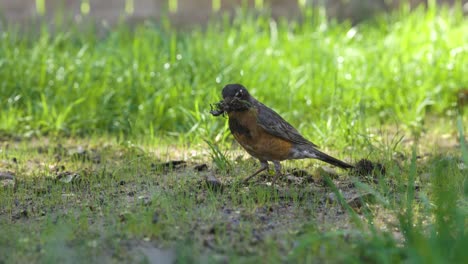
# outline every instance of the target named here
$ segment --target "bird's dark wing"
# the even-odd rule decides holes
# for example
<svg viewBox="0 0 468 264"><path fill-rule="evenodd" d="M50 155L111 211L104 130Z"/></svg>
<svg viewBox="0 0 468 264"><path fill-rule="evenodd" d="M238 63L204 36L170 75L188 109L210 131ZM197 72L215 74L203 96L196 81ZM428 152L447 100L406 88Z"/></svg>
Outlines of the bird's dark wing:
<svg viewBox="0 0 468 264"><path fill-rule="evenodd" d="M286 121L278 114L276 112L257 101L253 103L258 110L257 123L268 133L281 138L289 141L293 143L300 144L312 145L314 147L318 146L306 139L291 125Z"/></svg>

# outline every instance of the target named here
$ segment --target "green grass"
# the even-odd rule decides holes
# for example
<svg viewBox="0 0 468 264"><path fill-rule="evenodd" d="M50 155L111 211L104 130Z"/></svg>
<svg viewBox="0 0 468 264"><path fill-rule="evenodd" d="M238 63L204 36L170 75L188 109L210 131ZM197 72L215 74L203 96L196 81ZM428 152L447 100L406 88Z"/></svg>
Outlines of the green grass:
<svg viewBox="0 0 468 264"><path fill-rule="evenodd" d="M94 27L48 29L44 24L38 32L27 32L10 24L0 36L0 172L9 171L16 177L15 186L0 187L0 263L53 262L143 262L167 254L176 256L178 262L236 262L419 263L464 263L468 259L467 204L468 184L467 178L468 154L465 131L467 122L462 105L457 106L457 93L468 87L468 25L460 10L431 9L401 12L379 17L355 26L329 21L317 11L307 10L303 23L270 20L268 15L237 14L231 25L226 18L211 22L206 28L175 30L167 23L138 25L133 28L122 24L108 31ZM260 175L247 187L238 183L259 165L241 154L228 132L225 119L211 117L209 104L219 101L222 85L232 82L243 83L255 97L276 110L314 142L338 156L357 160L367 158L382 163L386 169L385 175L358 177L340 171L339 178L331 179L316 167L317 161L284 161L285 169L297 167L307 170L312 175L296 179L281 178L275 188L268 185L270 175ZM221 180L223 188L214 188L206 179L211 174ZM171 160L186 160L187 167L171 167L163 164ZM208 164L209 171L196 172L193 167L202 163ZM357 208L349 202L351 198L363 205Z"/></svg>
<svg viewBox="0 0 468 264"><path fill-rule="evenodd" d="M43 25L38 33L26 34L12 24L0 35L0 86L1 100L0 129L10 133L25 135L100 135L105 134L151 138L166 135L174 135L191 141L200 137L225 138L222 122L213 121L209 113L209 103L218 102L223 85L234 82L242 83L259 99L276 109L305 134L325 144L330 143L328 138L343 138L348 141L375 123L401 123L410 128L419 127L426 114L455 115L452 110L457 91L468 86L467 37L468 26L460 10L420 11L386 16L353 27L328 21L318 11L308 15L303 23L271 22L268 16L237 15L231 25L227 21L213 22L206 28L184 32L152 24L136 26L133 30L124 24L100 34L95 27L69 28L53 32Z"/></svg>

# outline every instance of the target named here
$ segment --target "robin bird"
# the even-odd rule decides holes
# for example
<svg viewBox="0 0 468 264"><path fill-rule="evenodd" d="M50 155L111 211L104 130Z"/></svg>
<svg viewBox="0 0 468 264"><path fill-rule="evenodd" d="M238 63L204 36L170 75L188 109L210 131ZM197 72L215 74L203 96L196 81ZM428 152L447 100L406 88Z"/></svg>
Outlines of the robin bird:
<svg viewBox="0 0 468 264"><path fill-rule="evenodd" d="M311 158L320 160L345 169L353 168L353 166L319 151L317 145L304 138L298 131L278 114L251 96L245 87L239 84L227 84L222 91L223 100L218 105L219 110L210 112L214 115L228 113L230 131L239 144L252 156L259 159L261 168L243 180L246 182L261 172L268 169L268 160L274 164L275 171L275 175L273 179L273 185L281 172L281 161L293 159L300 159Z"/></svg>

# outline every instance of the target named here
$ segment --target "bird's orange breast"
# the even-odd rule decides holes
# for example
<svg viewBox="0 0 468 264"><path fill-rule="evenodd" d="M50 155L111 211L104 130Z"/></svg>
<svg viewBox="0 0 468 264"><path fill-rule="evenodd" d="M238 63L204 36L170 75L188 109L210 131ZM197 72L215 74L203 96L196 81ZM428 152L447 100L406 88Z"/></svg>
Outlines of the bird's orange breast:
<svg viewBox="0 0 468 264"><path fill-rule="evenodd" d="M257 109L251 107L249 110L243 111L234 111L228 113L229 119L229 126L232 134L242 147L251 155L261 160L276 161L286 160L290 156L292 145L292 143L288 141L272 135L266 132L257 122Z"/></svg>

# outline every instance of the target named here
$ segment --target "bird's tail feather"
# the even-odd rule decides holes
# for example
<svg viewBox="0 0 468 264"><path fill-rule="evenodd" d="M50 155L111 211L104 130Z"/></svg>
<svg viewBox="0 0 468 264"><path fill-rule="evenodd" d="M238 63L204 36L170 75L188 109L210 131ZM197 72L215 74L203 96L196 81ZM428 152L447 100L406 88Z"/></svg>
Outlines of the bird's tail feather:
<svg viewBox="0 0 468 264"><path fill-rule="evenodd" d="M345 162L326 154L316 149L313 149L313 151L307 151L310 153L310 157L313 158L318 159L325 162L335 166L337 166L341 168L346 169L354 168L355 167Z"/></svg>

